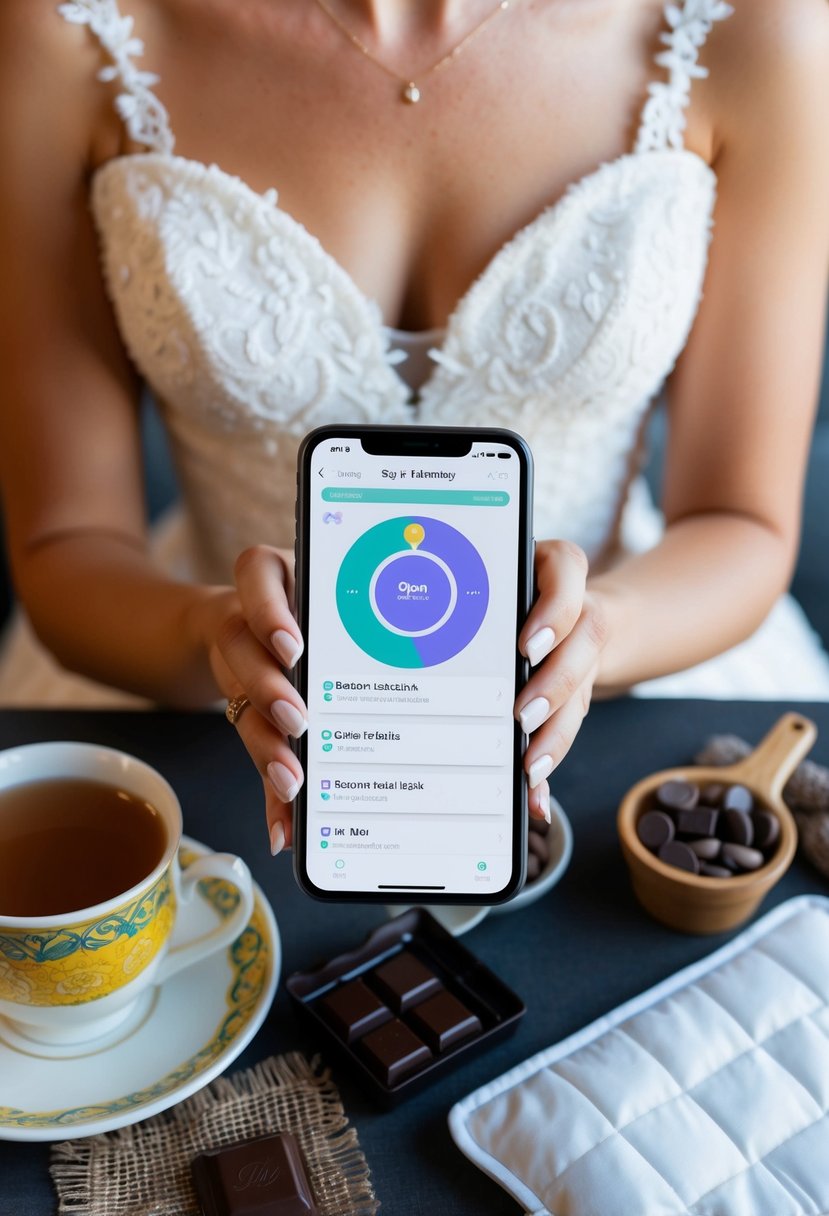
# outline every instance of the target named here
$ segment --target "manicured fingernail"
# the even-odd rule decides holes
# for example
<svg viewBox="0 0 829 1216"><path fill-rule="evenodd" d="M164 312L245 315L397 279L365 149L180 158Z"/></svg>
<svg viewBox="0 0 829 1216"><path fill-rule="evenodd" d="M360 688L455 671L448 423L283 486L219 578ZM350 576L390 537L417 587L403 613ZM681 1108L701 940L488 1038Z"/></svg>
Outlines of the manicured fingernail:
<svg viewBox="0 0 829 1216"><path fill-rule="evenodd" d="M544 754L536 759L530 766L528 773L528 783L532 790L549 776L553 769L554 765L552 757L548 754Z"/></svg>
<svg viewBox="0 0 829 1216"><path fill-rule="evenodd" d="M551 817L550 794L549 785L544 781L538 786L538 807L548 825L551 824Z"/></svg>
<svg viewBox="0 0 829 1216"><path fill-rule="evenodd" d="M532 666L536 666L552 649L555 641L554 631L549 627L544 627L530 637L526 644L526 655Z"/></svg>
<svg viewBox="0 0 829 1216"><path fill-rule="evenodd" d="M272 856L275 856L282 851L285 845L285 839L284 828L280 822L277 822L272 825L270 832L270 846Z"/></svg>
<svg viewBox="0 0 829 1216"><path fill-rule="evenodd" d="M273 787L279 798L286 803L293 801L303 782L297 779L292 771L285 764L273 761L267 765L267 773Z"/></svg>
<svg viewBox="0 0 829 1216"><path fill-rule="evenodd" d="M524 706L519 713L519 721L523 731L528 734L535 730L550 716L550 702L544 697L536 697Z"/></svg>
<svg viewBox="0 0 829 1216"><path fill-rule="evenodd" d="M277 630L271 636L271 644L275 652L286 667L292 668L304 650L304 643L296 639L292 634L285 630Z"/></svg>
<svg viewBox="0 0 829 1216"><path fill-rule="evenodd" d="M271 714L278 727L286 734L298 738L304 733L308 725L306 718L293 704L284 700L276 700L271 707Z"/></svg>

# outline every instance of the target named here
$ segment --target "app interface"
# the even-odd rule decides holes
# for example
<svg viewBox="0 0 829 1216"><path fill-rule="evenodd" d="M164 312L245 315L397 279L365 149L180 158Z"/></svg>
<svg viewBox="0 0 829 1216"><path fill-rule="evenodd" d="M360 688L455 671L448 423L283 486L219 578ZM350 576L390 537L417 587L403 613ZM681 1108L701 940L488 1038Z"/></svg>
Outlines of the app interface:
<svg viewBox="0 0 829 1216"><path fill-rule="evenodd" d="M312 883L324 890L429 893L496 893L508 883L512 869L513 708L516 653L521 464L515 451L504 443L473 443L467 456L369 455L353 437L319 442L310 459L309 549L307 802L306 868Z"/></svg>

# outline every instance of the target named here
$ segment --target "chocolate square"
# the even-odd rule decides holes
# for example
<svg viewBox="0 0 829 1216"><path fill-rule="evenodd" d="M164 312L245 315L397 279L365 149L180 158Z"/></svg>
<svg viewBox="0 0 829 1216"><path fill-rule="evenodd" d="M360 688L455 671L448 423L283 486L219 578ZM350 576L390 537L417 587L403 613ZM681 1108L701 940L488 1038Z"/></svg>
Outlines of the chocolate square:
<svg viewBox="0 0 829 1216"><path fill-rule="evenodd" d="M714 808L700 805L692 809L681 809L676 812L676 827L679 834L696 838L716 836L720 812Z"/></svg>
<svg viewBox="0 0 829 1216"><path fill-rule="evenodd" d="M419 1032L434 1052L439 1053L468 1037L479 1032L482 1028L481 1020L448 991L444 990L421 1003L412 1012L410 1020L415 1030Z"/></svg>
<svg viewBox="0 0 829 1216"><path fill-rule="evenodd" d="M361 979L356 979L338 987L320 1000L319 1007L324 1017L344 1040L350 1044L370 1030L391 1019L393 1013Z"/></svg>
<svg viewBox="0 0 829 1216"><path fill-rule="evenodd" d="M286 1132L260 1137L218 1149L205 1151L194 1158L191 1168L196 1191L204 1216L317 1216L318 1212L299 1147L293 1135Z"/></svg>
<svg viewBox="0 0 829 1216"><path fill-rule="evenodd" d="M377 967L373 974L373 982L380 994L396 1012L403 1012L420 1001L440 990L443 986L437 976L424 964L408 950L403 950L387 962Z"/></svg>
<svg viewBox="0 0 829 1216"><path fill-rule="evenodd" d="M387 1085L392 1086L403 1077L428 1063L432 1058L432 1051L402 1022L397 1018L370 1032L361 1040L360 1047L370 1067Z"/></svg>

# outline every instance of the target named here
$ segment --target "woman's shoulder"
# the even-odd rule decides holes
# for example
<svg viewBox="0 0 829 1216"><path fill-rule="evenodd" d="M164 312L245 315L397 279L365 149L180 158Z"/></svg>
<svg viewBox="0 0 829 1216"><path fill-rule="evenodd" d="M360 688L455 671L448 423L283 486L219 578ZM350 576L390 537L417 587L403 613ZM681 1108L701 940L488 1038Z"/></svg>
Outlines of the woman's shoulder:
<svg viewBox="0 0 829 1216"><path fill-rule="evenodd" d="M712 91L729 95L744 94L748 110L761 110L769 105L771 93L777 84L787 88L798 78L806 87L829 79L829 6L825 0L730 0L732 12L728 19L718 23L712 33L705 57Z"/></svg>
<svg viewBox="0 0 829 1216"><path fill-rule="evenodd" d="M798 143L807 154L818 136L818 119L824 130L829 102L829 6L825 0L729 0L732 12L728 19L715 23L701 58L709 73L696 95L711 135L711 159L716 162L722 153L739 146L753 150L791 140L793 149Z"/></svg>

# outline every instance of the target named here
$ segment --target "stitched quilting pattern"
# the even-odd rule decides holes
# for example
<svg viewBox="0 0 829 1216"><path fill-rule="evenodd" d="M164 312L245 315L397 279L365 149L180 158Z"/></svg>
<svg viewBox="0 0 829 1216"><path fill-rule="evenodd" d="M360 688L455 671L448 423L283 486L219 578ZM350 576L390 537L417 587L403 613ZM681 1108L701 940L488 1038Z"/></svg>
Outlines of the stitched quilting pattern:
<svg viewBox="0 0 829 1216"><path fill-rule="evenodd" d="M533 1211L558 1216L824 1216L829 1205L829 900L816 897L789 901L717 954L713 964L697 964L692 979L660 986L658 1000L645 995L572 1039L538 1056L457 1106L450 1121L459 1145Z"/></svg>

